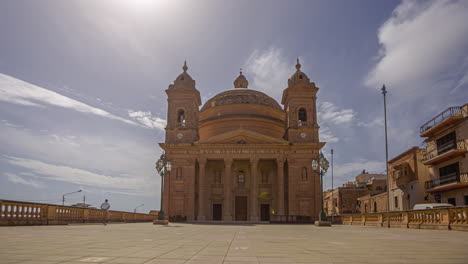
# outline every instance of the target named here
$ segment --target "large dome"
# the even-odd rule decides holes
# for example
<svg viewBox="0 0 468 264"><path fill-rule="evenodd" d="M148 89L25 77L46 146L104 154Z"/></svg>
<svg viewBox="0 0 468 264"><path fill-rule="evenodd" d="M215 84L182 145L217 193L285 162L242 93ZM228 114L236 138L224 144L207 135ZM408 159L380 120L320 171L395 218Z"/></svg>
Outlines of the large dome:
<svg viewBox="0 0 468 264"><path fill-rule="evenodd" d="M274 99L263 93L258 91L245 88L235 88L235 89L222 92L210 99L205 103L201 109L201 112L217 106L236 104L254 104L266 106L279 110L281 110L280 106Z"/></svg>
<svg viewBox="0 0 468 264"><path fill-rule="evenodd" d="M285 118L285 114L281 107L275 100L264 93L246 88L234 88L234 89L222 92L207 101L203 106L199 114L199 136L202 141L212 137L240 129L248 130L257 133L280 139L284 137Z"/></svg>

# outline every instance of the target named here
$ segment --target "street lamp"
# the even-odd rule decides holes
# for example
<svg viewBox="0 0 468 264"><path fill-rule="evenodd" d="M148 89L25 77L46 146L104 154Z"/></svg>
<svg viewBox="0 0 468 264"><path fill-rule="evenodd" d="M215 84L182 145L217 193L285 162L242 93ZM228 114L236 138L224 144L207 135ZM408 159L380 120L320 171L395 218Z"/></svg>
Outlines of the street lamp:
<svg viewBox="0 0 468 264"><path fill-rule="evenodd" d="M333 223L335 211L334 197L333 195L334 191L333 176L334 176L333 171L333 167L334 163L333 162L333 157L334 151L335 150L331 149L331 175L332 187L331 196L332 204L331 221L333 225Z"/></svg>
<svg viewBox="0 0 468 264"><path fill-rule="evenodd" d="M167 158L164 152L156 163L156 169L159 174L160 174L161 178L161 189L160 206L160 210L158 215L158 219L160 220L164 220L165 219L165 215L163 209L163 190L164 178L165 174L169 175L172 168L171 163Z"/></svg>
<svg viewBox="0 0 468 264"><path fill-rule="evenodd" d="M386 105L386 97L387 91L385 85L383 85L382 90L381 88L384 99L384 113L385 133L385 139L386 159L386 170L387 190L387 227L390 228L390 200L389 191L390 187L389 184L388 165L388 149L387 130L387 124Z"/></svg>
<svg viewBox="0 0 468 264"><path fill-rule="evenodd" d="M324 211L323 196L323 176L327 171L329 166L329 162L328 161L324 156L322 152L320 152L318 159L313 159L312 162L312 167L314 171L315 171L319 170L321 186L321 211L319 217L319 221L326 221L326 215Z"/></svg>
<svg viewBox="0 0 468 264"><path fill-rule="evenodd" d="M136 209L142 206L144 206L144 204L142 204L134 208L134 213L136 213Z"/></svg>
<svg viewBox="0 0 468 264"><path fill-rule="evenodd" d="M62 205L64 205L65 200L65 196L70 194L82 192L82 190L79 190L74 192L63 194L62 199Z"/></svg>

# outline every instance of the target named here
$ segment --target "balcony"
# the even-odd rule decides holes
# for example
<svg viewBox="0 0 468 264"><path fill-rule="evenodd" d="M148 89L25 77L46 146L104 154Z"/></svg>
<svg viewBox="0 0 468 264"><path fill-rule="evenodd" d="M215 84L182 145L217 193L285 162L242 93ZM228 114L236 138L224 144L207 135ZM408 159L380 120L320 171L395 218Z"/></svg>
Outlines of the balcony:
<svg viewBox="0 0 468 264"><path fill-rule="evenodd" d="M427 192L433 192L446 191L459 188L467 187L468 185L468 172L465 172L460 174L456 173L453 173L441 176L439 179L430 180L425 182L425 187Z"/></svg>
<svg viewBox="0 0 468 264"><path fill-rule="evenodd" d="M448 126L458 121L459 120L463 119L466 114L462 106L457 106L453 107L450 107L420 127L420 137L427 137L431 136L444 129Z"/></svg>
<svg viewBox="0 0 468 264"><path fill-rule="evenodd" d="M466 140L460 140L458 141L454 141L448 142L440 146L436 149L429 151L423 152L422 161L424 165L433 165L453 158L462 155L468 151L468 145Z"/></svg>

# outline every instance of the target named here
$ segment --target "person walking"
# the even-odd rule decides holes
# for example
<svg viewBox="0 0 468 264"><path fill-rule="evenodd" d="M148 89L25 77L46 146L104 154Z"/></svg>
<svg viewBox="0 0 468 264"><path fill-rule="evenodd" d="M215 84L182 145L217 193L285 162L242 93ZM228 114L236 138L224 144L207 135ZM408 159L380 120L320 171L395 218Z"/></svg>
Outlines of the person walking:
<svg viewBox="0 0 468 264"><path fill-rule="evenodd" d="M108 211L110 207L110 204L109 204L107 199L105 199L105 202L101 204L101 210L105 211L104 212L104 216L103 223L105 225L107 225Z"/></svg>

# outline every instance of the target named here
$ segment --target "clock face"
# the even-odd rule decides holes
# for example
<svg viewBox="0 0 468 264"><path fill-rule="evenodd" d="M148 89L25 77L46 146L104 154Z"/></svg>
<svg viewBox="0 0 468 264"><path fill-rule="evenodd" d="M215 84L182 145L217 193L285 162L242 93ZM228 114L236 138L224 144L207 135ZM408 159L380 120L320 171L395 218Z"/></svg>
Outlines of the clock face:
<svg viewBox="0 0 468 264"><path fill-rule="evenodd" d="M178 133L177 136L178 139L182 139L184 135L182 133Z"/></svg>
<svg viewBox="0 0 468 264"><path fill-rule="evenodd" d="M303 133L300 133L301 138L305 138L306 137L306 133L305 132L301 132Z"/></svg>

